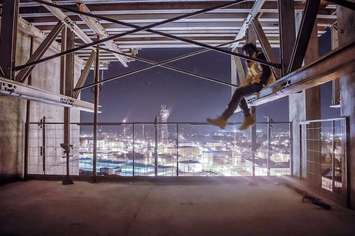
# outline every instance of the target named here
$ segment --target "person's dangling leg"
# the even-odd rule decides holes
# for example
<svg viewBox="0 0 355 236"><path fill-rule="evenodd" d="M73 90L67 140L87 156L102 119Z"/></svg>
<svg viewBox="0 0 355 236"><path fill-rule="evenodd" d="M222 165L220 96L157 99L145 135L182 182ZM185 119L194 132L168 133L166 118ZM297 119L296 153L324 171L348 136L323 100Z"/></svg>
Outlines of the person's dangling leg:
<svg viewBox="0 0 355 236"><path fill-rule="evenodd" d="M236 89L226 109L221 116L218 117L214 119L207 118L207 122L211 124L219 127L223 129L226 125L228 120L233 114L238 106L242 97L241 98L242 91L244 87L239 87L241 88Z"/></svg>
<svg viewBox="0 0 355 236"><path fill-rule="evenodd" d="M207 119L208 123L218 126L221 128L225 127L229 119L234 113L238 106L239 105L241 105L241 109L243 110L246 120L250 121L250 118L253 117L250 113L244 97L260 91L262 89L262 85L260 84L254 84L250 85L238 88L234 93L233 96L226 109L222 114L222 115L218 117L215 119Z"/></svg>
<svg viewBox="0 0 355 236"><path fill-rule="evenodd" d="M246 98L243 98L240 103L240 107L244 114L244 118L243 122L239 128L240 130L244 130L246 129L255 123L255 119L254 114L250 113L250 110L245 99Z"/></svg>
<svg viewBox="0 0 355 236"><path fill-rule="evenodd" d="M243 97L244 92L243 91L247 87L241 87L237 89L236 89L227 107L223 113L222 113L221 117L227 121L234 113Z"/></svg>
<svg viewBox="0 0 355 236"><path fill-rule="evenodd" d="M239 105L241 109L243 112L244 116L246 116L250 115L250 110L244 97L243 97L240 102Z"/></svg>

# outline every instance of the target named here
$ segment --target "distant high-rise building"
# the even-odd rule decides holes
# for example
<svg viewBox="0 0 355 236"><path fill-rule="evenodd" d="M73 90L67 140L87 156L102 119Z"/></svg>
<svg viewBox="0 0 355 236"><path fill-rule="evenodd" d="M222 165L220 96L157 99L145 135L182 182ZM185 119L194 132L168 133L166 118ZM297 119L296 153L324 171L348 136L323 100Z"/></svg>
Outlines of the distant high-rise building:
<svg viewBox="0 0 355 236"><path fill-rule="evenodd" d="M127 121L127 118L125 118L122 120L123 126L123 137L125 137L125 138L129 135L130 129L130 127L127 123L126 125Z"/></svg>
<svg viewBox="0 0 355 236"><path fill-rule="evenodd" d="M159 127L159 133L160 139L159 141L163 143L168 143L168 136L169 138L168 130L168 126L167 122L170 115L170 112L166 105L161 105L160 114L159 112L158 122L161 123L166 123L164 124L160 124Z"/></svg>

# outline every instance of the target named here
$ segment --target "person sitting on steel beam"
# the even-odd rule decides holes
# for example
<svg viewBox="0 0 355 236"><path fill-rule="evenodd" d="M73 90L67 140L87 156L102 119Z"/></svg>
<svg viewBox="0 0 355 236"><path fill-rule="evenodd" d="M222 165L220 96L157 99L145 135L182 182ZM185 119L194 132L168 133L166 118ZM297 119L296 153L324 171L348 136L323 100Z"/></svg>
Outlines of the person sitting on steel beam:
<svg viewBox="0 0 355 236"><path fill-rule="evenodd" d="M246 101L244 97L251 95L260 91L268 84L276 79L272 75L270 68L267 66L253 61L247 60L248 71L246 78L239 88L236 89L229 104L226 109L222 114L222 115L214 119L208 118L207 122L211 124L219 127L224 129L227 124L228 120L234 113L238 106L239 105L244 114L244 120L239 129L244 130L251 126L255 123L255 116L251 113L249 109ZM266 61L266 59L263 53L257 49L255 45L251 43L247 43L242 48L242 53L248 55L246 56L257 58Z"/></svg>

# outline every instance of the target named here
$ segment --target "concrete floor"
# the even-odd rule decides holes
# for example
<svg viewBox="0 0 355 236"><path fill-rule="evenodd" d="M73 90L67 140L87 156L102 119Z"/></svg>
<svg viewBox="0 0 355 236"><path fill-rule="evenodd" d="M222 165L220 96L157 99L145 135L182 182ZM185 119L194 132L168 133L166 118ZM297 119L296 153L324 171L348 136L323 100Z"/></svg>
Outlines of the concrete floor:
<svg viewBox="0 0 355 236"><path fill-rule="evenodd" d="M277 184L274 180L258 179L253 182L246 178L229 179L217 178L208 178L204 180L166 181L150 182L146 181L111 183L101 183L93 184L85 182L78 182L70 186L63 186L60 182L50 181L36 181L20 182L0 187L0 235L135 235L140 236L159 235L163 236L188 235L196 236L253 235L280 235L284 236L301 235L355 235L355 212L339 208L328 211L308 203L302 203L301 196L285 186Z"/></svg>

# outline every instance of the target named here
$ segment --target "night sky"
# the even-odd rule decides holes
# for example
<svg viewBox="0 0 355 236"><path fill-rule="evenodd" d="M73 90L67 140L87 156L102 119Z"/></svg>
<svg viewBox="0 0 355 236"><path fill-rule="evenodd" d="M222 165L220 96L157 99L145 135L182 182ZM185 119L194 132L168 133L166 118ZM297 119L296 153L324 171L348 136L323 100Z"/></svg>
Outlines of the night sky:
<svg viewBox="0 0 355 236"><path fill-rule="evenodd" d="M226 106L231 96L230 87L202 80L186 75L160 68L156 68L151 70L144 72L118 80L104 84L101 95L102 114L99 119L103 122L119 122L126 118L130 122L140 121L143 122L153 122L155 116L159 111L162 104L166 104L171 111L171 115L169 121L194 121L198 122L205 121L207 117L214 117L220 114ZM223 81L230 82L230 56L215 52L208 52L170 65ZM288 121L288 98L284 98L274 102L266 104L257 108L257 120L264 121L267 114L275 121ZM194 49L148 49L139 51L139 56L148 59L156 61L164 60L200 49ZM321 85L322 107L322 118L334 117L338 115L337 110L329 107L331 99L331 89L330 84ZM148 64L137 62L130 62L128 68L125 68L116 62L110 64L109 69L103 73L103 79L145 67ZM321 53L328 51L330 46L329 37L328 33L320 39ZM86 89L82 94L82 99L88 101L93 101L93 94L90 89ZM87 113L82 113L82 122L92 122L92 115ZM242 117L241 112L232 118L232 121L239 121ZM87 81L91 83L93 79L92 73Z"/></svg>

